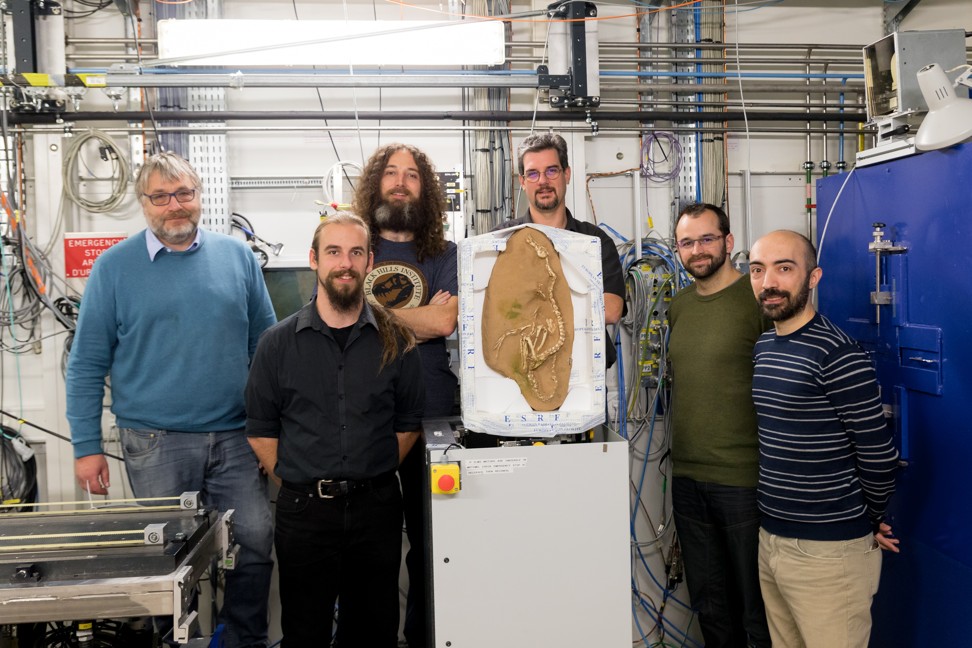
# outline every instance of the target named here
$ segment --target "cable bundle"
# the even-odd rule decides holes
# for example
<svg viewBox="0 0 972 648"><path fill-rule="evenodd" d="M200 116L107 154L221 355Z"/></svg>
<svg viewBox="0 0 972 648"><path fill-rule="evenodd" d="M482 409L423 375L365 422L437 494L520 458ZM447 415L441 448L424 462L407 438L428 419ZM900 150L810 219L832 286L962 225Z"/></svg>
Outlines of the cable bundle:
<svg viewBox="0 0 972 648"><path fill-rule="evenodd" d="M127 188L131 178L130 163L122 151L110 136L99 130L91 129L74 137L64 154L64 161L62 167L62 177L65 196L78 206L92 213L108 213L116 211L128 196ZM102 159L111 162L112 170L111 182L112 186L109 196L102 200L92 200L80 195L80 185L79 164L83 164L81 157L85 145L93 141L98 142Z"/></svg>
<svg viewBox="0 0 972 648"><path fill-rule="evenodd" d="M0 513L11 511L16 512L27 510L23 507L12 507L9 505L34 502L37 498L37 474L36 459L29 447L19 433L3 425L0 437Z"/></svg>

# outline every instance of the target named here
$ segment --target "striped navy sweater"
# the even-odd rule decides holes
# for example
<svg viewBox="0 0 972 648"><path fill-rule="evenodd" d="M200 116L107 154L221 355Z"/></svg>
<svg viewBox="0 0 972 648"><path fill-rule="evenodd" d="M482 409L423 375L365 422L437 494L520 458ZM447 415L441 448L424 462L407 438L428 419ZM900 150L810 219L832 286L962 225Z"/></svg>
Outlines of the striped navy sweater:
<svg viewBox="0 0 972 648"><path fill-rule="evenodd" d="M883 414L875 373L869 359L855 341L818 313L809 323L790 335L778 336L772 329L761 336L754 349L753 397L757 412L760 453L758 499L763 518L762 525L768 532L788 537L817 540L845 540L865 536L882 519L894 486L897 452Z"/></svg>

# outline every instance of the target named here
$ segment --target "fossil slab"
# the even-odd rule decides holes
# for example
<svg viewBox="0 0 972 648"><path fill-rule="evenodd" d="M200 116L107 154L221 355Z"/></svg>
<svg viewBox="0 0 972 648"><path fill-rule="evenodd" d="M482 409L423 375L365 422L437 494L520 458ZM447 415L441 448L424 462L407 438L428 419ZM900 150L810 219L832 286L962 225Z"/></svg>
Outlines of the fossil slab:
<svg viewBox="0 0 972 648"><path fill-rule="evenodd" d="M560 258L549 238L537 229L523 228L512 234L494 264L485 293L482 315L482 332L483 354L489 367L516 382L531 408L540 411L553 411L563 404L568 392L574 337L573 309L570 290L565 280Z"/></svg>

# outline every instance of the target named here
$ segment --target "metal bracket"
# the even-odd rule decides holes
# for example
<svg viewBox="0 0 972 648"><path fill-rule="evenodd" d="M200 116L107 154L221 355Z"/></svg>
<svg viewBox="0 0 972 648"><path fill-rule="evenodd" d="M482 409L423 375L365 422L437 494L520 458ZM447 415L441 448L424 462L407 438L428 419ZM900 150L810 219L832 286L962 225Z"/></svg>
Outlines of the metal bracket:
<svg viewBox="0 0 972 648"><path fill-rule="evenodd" d="M180 496L180 507L185 510L197 510L200 508L201 504L199 496L199 491L188 491L182 493Z"/></svg>
<svg viewBox="0 0 972 648"><path fill-rule="evenodd" d="M548 66L544 65L539 65L536 70L538 79L538 88L559 89L569 87L571 83L571 79L570 75L550 75Z"/></svg>
<svg viewBox="0 0 972 648"><path fill-rule="evenodd" d="M884 15L884 24L885 34L891 34L897 31L903 21L910 13L922 0L910 0L907 4L899 9L885 2L883 11Z"/></svg>
<svg viewBox="0 0 972 648"><path fill-rule="evenodd" d="M589 124L591 128L591 132L592 136L596 136L599 131L599 126L597 121L592 114L591 110L586 110L586 117L585 121Z"/></svg>
<svg viewBox="0 0 972 648"><path fill-rule="evenodd" d="M198 616L196 611L188 609L192 595L192 588L187 582L191 573L191 568L185 567L180 570L175 579L176 585L173 589L173 626L172 630L173 638L180 645L188 642L198 627Z"/></svg>
<svg viewBox="0 0 972 648"><path fill-rule="evenodd" d="M167 524L168 523L154 523L146 525L143 531L143 536L144 544L149 545L164 545L164 530Z"/></svg>
<svg viewBox="0 0 972 648"><path fill-rule="evenodd" d="M881 256L889 254L899 254L907 252L907 247L895 244L892 240L884 238L884 229L886 225L878 221L872 224L873 230L872 235L873 239L868 246L869 253L875 254L876 261L875 270L875 291L870 292L870 303L875 306L875 323L880 325L880 307L894 304L893 296L890 291L882 290L881 271Z"/></svg>
<svg viewBox="0 0 972 648"><path fill-rule="evenodd" d="M35 563L28 564L22 564L16 565L13 572L10 577L10 582L17 583L36 582L40 581L41 577L40 571Z"/></svg>
<svg viewBox="0 0 972 648"><path fill-rule="evenodd" d="M61 4L52 0L35 0L34 4L35 10L35 15L40 16L54 16L61 15L62 11L62 7Z"/></svg>
<svg viewBox="0 0 972 648"><path fill-rule="evenodd" d="M588 78L587 24L585 19L597 17L597 6L590 2L577 2L570 0L562 0L548 6L547 15L549 19L569 21L566 28L568 40L568 74L559 76L557 86L547 86L562 92L551 93L549 102L552 107L563 108L586 108L600 106L600 97L589 93ZM597 62L595 53L595 60L592 64L596 70Z"/></svg>
<svg viewBox="0 0 972 648"><path fill-rule="evenodd" d="M230 509L222 515L220 522L220 533L219 537L220 555L220 563L222 567L227 570L231 570L235 569L240 548L239 544L235 544L235 537L233 527L233 515L236 509Z"/></svg>

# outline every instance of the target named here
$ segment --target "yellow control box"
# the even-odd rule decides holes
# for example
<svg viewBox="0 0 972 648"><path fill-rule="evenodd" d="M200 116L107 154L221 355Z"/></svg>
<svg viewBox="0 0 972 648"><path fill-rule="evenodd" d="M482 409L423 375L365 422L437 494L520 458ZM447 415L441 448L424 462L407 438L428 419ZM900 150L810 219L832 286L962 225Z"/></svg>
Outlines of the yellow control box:
<svg viewBox="0 0 972 648"><path fill-rule="evenodd" d="M450 462L446 463L437 463L432 465L430 471L430 476L431 492L434 494L453 494L459 492L460 488L460 467L458 462Z"/></svg>

